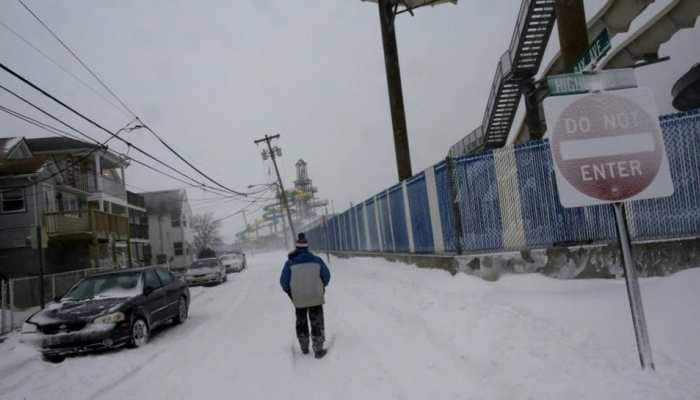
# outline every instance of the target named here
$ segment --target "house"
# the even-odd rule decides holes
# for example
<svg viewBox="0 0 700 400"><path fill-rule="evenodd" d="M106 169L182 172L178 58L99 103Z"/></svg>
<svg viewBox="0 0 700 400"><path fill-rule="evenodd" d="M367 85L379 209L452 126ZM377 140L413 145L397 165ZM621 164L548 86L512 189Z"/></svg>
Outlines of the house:
<svg viewBox="0 0 700 400"><path fill-rule="evenodd" d="M153 264L169 264L171 268L182 269L190 266L194 258L194 231L191 226L192 218L192 212L185 189L139 193L144 198L148 217L149 238L151 243L151 250L153 254Z"/></svg>
<svg viewBox="0 0 700 400"><path fill-rule="evenodd" d="M37 274L39 254L36 248L40 231L44 249L45 272L50 273L97 266L122 266L128 264L128 242L129 235L128 212L129 208L124 180L124 169L129 165L125 159L98 145L62 137L34 138L0 138L0 268L10 277Z"/></svg>
<svg viewBox="0 0 700 400"><path fill-rule="evenodd" d="M129 242L130 240L129 255L132 266L142 266L151 265L152 259L151 244L149 238L149 220L143 195L141 195L127 190L127 199L129 211Z"/></svg>

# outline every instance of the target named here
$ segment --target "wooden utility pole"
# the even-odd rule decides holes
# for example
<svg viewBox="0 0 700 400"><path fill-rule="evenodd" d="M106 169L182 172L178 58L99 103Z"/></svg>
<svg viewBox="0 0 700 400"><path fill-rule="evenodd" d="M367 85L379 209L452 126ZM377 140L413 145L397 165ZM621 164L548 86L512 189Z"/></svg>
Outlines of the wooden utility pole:
<svg viewBox="0 0 700 400"><path fill-rule="evenodd" d="M394 7L391 0L379 0L378 5L383 45L391 114L396 158L399 182L412 176L412 171L403 98L399 63L394 21L396 16Z"/></svg>
<svg viewBox="0 0 700 400"><path fill-rule="evenodd" d="M271 141L280 137L280 134L270 136L266 135L261 139L254 140L255 145L264 142L267 144L268 150L268 154L271 159L272 160L277 177L278 180L279 190L284 208L285 208L289 225L292 236L292 243L296 242L296 234L292 219L287 197L281 178L276 160L276 153L273 149L271 145ZM281 152L282 151L277 148L275 149Z"/></svg>
<svg viewBox="0 0 700 400"><path fill-rule="evenodd" d="M572 68L576 62L578 57L587 49L589 45L584 4L583 0L555 0L555 5L561 53L562 58L567 69Z"/></svg>

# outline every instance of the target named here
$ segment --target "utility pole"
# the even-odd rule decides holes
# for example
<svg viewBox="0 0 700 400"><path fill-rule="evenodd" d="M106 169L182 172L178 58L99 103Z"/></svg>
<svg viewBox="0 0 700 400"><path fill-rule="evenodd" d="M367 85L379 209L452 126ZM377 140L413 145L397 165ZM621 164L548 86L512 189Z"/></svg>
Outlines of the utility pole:
<svg viewBox="0 0 700 400"><path fill-rule="evenodd" d="M278 181L279 189L281 196L282 202L286 211L288 221L292 237L292 242L296 241L296 234L292 219L290 210L286 194L276 160L277 155L281 155L281 149L276 146L274 151L271 145L271 141L280 137L279 133L268 137L267 133L264 137L265 138L254 140L255 145L265 142L268 148L267 152L264 150L262 154L264 161L268 155L273 163Z"/></svg>
<svg viewBox="0 0 700 400"><path fill-rule="evenodd" d="M43 236L42 219L39 215L39 211L37 198L39 197L39 187L38 183L34 183L33 188L33 199L34 209L35 229L39 266L39 280L40 302L41 309L45 309L45 296L44 273L44 253L43 249L44 245L43 240Z"/></svg>
<svg viewBox="0 0 700 400"><path fill-rule="evenodd" d="M584 4L583 0L555 0L555 7L557 18L557 22L562 58L567 69L571 68L576 62L578 57L587 49L589 45Z"/></svg>
<svg viewBox="0 0 700 400"><path fill-rule="evenodd" d="M396 9L390 0L378 0L379 13L382 37L386 72L392 121L397 168L399 181L407 179L412 176L412 171L403 98L394 20L396 16Z"/></svg>

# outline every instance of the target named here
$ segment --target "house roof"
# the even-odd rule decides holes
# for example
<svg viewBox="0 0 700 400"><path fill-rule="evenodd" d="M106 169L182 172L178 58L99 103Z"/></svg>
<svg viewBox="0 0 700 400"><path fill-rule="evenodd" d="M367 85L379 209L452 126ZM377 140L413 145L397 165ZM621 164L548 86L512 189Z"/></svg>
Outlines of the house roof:
<svg viewBox="0 0 700 400"><path fill-rule="evenodd" d="M11 160L0 160L0 177L7 177L11 176L32 174L40 171L46 163L46 159L42 157L35 157L35 158Z"/></svg>
<svg viewBox="0 0 700 400"><path fill-rule="evenodd" d="M24 139L30 151L35 154L77 153L83 153L86 151L93 151L103 146L70 138L57 136L58 137L52 137ZM126 158L110 151L102 152L103 167L109 168L118 167L125 167L129 165Z"/></svg>
<svg viewBox="0 0 700 400"><path fill-rule="evenodd" d="M62 137L47 137L43 138L37 138L25 139L25 140L31 151L35 153L55 151L78 150L86 149L90 150L98 147L97 145L70 138Z"/></svg>

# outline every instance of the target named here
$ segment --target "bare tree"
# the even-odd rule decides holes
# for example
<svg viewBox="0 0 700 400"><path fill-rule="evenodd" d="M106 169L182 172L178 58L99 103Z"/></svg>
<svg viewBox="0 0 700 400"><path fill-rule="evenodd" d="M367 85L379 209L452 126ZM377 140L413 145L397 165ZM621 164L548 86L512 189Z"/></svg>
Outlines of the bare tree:
<svg viewBox="0 0 700 400"><path fill-rule="evenodd" d="M208 249L212 251L223 243L219 230L221 223L213 217L213 213L211 212L194 215L192 221L192 225L194 232L194 243L196 254L200 254L203 251Z"/></svg>

